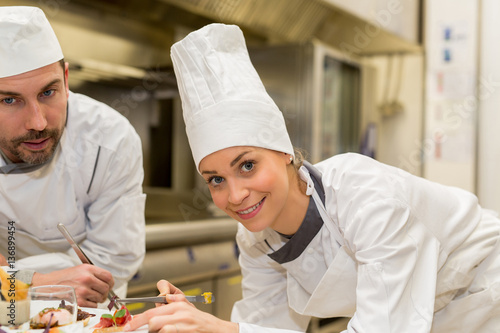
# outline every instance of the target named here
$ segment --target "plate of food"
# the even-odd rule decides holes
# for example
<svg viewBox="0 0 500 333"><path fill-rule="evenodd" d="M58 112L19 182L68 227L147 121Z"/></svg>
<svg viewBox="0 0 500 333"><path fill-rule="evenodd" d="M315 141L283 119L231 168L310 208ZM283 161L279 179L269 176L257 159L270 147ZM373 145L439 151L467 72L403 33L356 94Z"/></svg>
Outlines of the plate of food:
<svg viewBox="0 0 500 333"><path fill-rule="evenodd" d="M63 308L48 308L43 310L28 322L16 327L8 327L2 326L1 329L7 333L102 333L123 332L123 328L132 318L127 308L124 306L114 312L106 309L90 308L78 308L77 317L77 322L68 324L67 321L68 317ZM146 325L135 332L148 333L147 326ZM52 322L50 328L46 327L48 322Z"/></svg>
<svg viewBox="0 0 500 333"><path fill-rule="evenodd" d="M98 309L84 308L83 310L90 313L95 314L90 320L87 325L84 333L102 333L123 332L123 327L133 318L125 306L121 306L121 308L114 311L110 311L106 309ZM139 328L136 332L142 331L146 333L148 331L146 326Z"/></svg>

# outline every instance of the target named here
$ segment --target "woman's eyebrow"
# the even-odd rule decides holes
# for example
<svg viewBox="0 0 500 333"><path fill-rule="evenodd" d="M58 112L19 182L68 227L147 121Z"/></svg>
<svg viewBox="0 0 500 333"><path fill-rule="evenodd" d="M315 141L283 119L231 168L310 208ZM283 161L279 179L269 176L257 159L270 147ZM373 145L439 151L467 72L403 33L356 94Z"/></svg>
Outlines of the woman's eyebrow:
<svg viewBox="0 0 500 333"><path fill-rule="evenodd" d="M246 151L242 153L235 158L230 164L231 168L232 167L246 154L250 152L251 151Z"/></svg>
<svg viewBox="0 0 500 333"><path fill-rule="evenodd" d="M232 167L240 160L241 160L244 155L250 152L251 151L246 151L244 152L243 152L234 159L230 164L231 168ZM206 171L202 171L201 174L217 174L217 171L208 170Z"/></svg>

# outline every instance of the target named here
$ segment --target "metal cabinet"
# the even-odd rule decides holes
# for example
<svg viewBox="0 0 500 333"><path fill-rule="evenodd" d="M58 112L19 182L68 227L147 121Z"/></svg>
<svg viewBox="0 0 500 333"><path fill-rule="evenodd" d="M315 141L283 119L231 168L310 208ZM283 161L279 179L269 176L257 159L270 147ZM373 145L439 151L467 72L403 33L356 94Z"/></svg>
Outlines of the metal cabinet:
<svg viewBox="0 0 500 333"><path fill-rule="evenodd" d="M292 144L306 152L306 159L314 163L339 153L359 151L360 145L361 112L364 100L361 89L363 68L360 62L318 42L296 45L287 45L269 46L249 49L250 57L268 92L283 113Z"/></svg>

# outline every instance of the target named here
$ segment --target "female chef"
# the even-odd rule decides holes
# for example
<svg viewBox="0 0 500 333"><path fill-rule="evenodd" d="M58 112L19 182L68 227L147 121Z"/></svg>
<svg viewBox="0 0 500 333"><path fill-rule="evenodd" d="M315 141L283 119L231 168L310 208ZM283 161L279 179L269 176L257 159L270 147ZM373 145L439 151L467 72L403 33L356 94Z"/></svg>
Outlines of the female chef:
<svg viewBox="0 0 500 333"><path fill-rule="evenodd" d="M170 304L153 309L135 317L128 329L148 323L150 331L173 332L267 332L305 331L311 317L351 317L346 332L471 332L500 332L500 220L479 206L476 196L465 191L431 182L358 154L341 154L312 166L294 153L281 112L267 94L249 59L242 32L235 26L212 24L192 33L172 47L171 53L181 97L187 133L197 169L207 183L215 204L240 223L237 236L242 274L243 299L235 304L230 323L197 310L186 302L181 292L165 280L158 283L160 293L169 295Z"/></svg>

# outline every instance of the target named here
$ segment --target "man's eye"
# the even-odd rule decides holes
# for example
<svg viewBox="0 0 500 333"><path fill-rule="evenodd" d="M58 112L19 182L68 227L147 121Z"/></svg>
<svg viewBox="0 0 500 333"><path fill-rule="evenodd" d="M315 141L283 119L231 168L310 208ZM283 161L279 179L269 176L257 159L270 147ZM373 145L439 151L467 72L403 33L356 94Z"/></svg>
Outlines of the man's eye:
<svg viewBox="0 0 500 333"><path fill-rule="evenodd" d="M52 89L45 91L41 94L45 97L51 96L54 92L54 90Z"/></svg>
<svg viewBox="0 0 500 333"><path fill-rule="evenodd" d="M5 99L1 100L1 102L9 105L14 103L15 102L15 98L10 97L6 97L8 98L3 98Z"/></svg>
<svg viewBox="0 0 500 333"><path fill-rule="evenodd" d="M248 162L243 163L241 167L242 170L246 172L248 172L252 170L254 166L254 163L250 161L246 161Z"/></svg>

